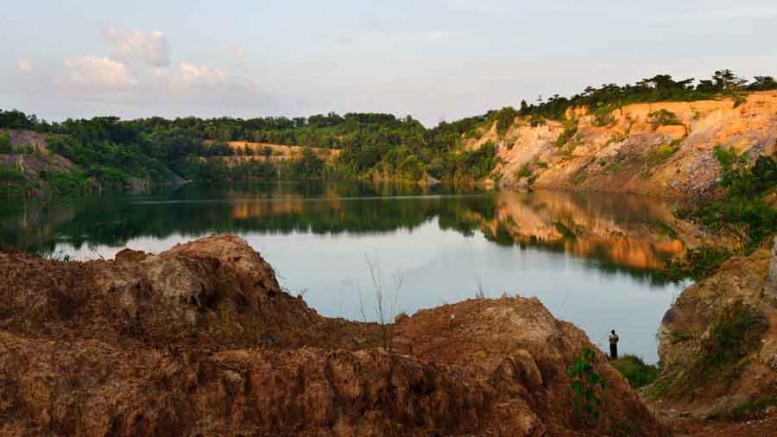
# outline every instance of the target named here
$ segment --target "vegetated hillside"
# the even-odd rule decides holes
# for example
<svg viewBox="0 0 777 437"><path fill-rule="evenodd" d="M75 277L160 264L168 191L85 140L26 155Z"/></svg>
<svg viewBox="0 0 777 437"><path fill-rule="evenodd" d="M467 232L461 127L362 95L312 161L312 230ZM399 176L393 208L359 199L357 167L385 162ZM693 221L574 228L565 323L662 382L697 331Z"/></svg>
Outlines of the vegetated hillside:
<svg viewBox="0 0 777 437"><path fill-rule="evenodd" d="M25 254L0 252L0 315L0 435L100 435L475 435L556 436L589 435L660 436L668 433L647 410L625 380L577 327L555 319L537 299L503 298L497 300L477 299L398 317L395 324L360 323L320 317L301 300L282 291L270 266L240 238L213 236L181 245L158 255L126 250L118 254L115 261L56 262Z"/></svg>
<svg viewBox="0 0 777 437"><path fill-rule="evenodd" d="M693 196L710 192L717 177L715 160L710 156L715 145L751 152L750 159L774 149L774 110L777 81L766 75L748 81L722 69L706 80L676 80L665 74L624 86L611 84L588 89L570 98L556 96L532 106L522 102L519 110L510 107L449 123L445 121L430 129L411 117L367 113L331 114L292 118L274 117L243 119L226 117L205 119L191 117L168 120L157 117L124 121L113 116L49 123L17 111L0 111L0 128L35 131L48 134L49 148L76 164L79 170L67 173L74 186L92 186L88 181L96 181L102 189L125 188L135 181L167 182L180 177L205 183L248 181L263 179L364 178L430 183L445 181L456 184L494 183L492 177L506 186L530 186ZM298 160L244 158L255 149L228 145L234 142L276 144L303 148ZM336 159L326 159L323 149L339 150ZM12 179L0 173L0 184ZM261 149L273 155L277 150Z"/></svg>
<svg viewBox="0 0 777 437"><path fill-rule="evenodd" d="M10 197L30 192L41 193L53 190L52 186L59 187L68 183L66 176L74 169L73 162L51 151L47 146L45 135L30 131L8 130L0 129L0 197Z"/></svg>
<svg viewBox="0 0 777 437"><path fill-rule="evenodd" d="M564 121L519 116L499 134L496 122L482 126L464 145L469 149L476 149L486 144L496 146L499 163L496 167L495 176L503 186L642 193L651 195L696 197L710 195L715 191L722 173L715 149L732 150L738 155L746 155L751 166L759 155L773 155L777 141L777 91L763 91L741 96L739 103L730 98L684 102L663 102L631 104L603 111L592 111L584 107L567 109Z"/></svg>
<svg viewBox="0 0 777 437"><path fill-rule="evenodd" d="M764 416L768 412L774 422L774 411L777 404L777 240L770 241L749 256L732 258L723 264L716 273L685 290L664 316L659 337L659 353L661 360L661 373L657 382L648 390L648 394L662 410L699 418L741 420Z"/></svg>
<svg viewBox="0 0 777 437"><path fill-rule="evenodd" d="M486 177L496 164L492 148L460 154L456 148L464 131L482 118L467 119L454 123L444 123L430 131L410 117L400 118L386 114L356 114L316 116L294 119L272 117L242 120L229 118L209 119L187 118L171 120L156 118L122 121L115 117L98 117L87 120L69 120L59 123L49 123L18 111L0 111L0 128L18 131L26 130L45 134L51 150L71 160L77 167L66 176L81 183L75 186L90 186L86 181L96 181L103 189L125 189L138 179L155 183L164 183L182 178L208 184L275 179L295 180L314 178L375 178L424 182L430 178L473 182ZM14 182L0 173L0 185ZM263 143L257 154L250 144ZM271 157L288 155L293 159L275 159ZM27 181L27 188L34 186L34 181ZM271 159L259 157L269 152Z"/></svg>

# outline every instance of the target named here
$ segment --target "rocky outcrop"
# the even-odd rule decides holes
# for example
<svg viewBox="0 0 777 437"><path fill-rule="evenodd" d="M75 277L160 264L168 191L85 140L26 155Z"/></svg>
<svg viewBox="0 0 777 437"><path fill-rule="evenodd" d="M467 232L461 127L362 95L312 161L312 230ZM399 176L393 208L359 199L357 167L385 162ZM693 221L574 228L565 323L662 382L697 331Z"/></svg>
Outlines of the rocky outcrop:
<svg viewBox="0 0 777 437"><path fill-rule="evenodd" d="M675 405L702 416L749 404L757 405L777 395L777 304L771 284L772 272L771 268L777 261L771 244L757 250L749 256L732 258L721 266L715 274L686 289L664 316L659 335L659 354L662 366L661 376L652 391L661 403Z"/></svg>
<svg viewBox="0 0 777 437"><path fill-rule="evenodd" d="M765 291L769 296L773 298L777 298L777 237L775 237L772 243L768 276L765 287Z"/></svg>
<svg viewBox="0 0 777 437"><path fill-rule="evenodd" d="M66 158L53 152L48 148L45 135L37 132L18 130L0 129L0 137L7 136L13 153L6 153L0 152L0 170L13 171L22 176L29 185L33 193L41 193L49 191L48 176L66 173L74 168L74 164Z"/></svg>
<svg viewBox="0 0 777 437"><path fill-rule="evenodd" d="M505 187L527 187L590 191L625 192L665 196L698 197L714 193L721 170L714 155L715 146L732 147L739 153L747 152L752 160L763 154L773 154L777 137L777 93L773 91L751 93L743 104L737 105L730 99L689 102L665 102L626 105L607 114L592 115L583 109L568 112L566 122L546 120L534 127L528 119L518 118L512 127L502 135L497 134L495 123L465 137L479 137L465 141L465 149L476 149L489 140L498 146L498 156L501 160L494 173ZM661 125L656 113L671 115L669 125Z"/></svg>
<svg viewBox="0 0 777 437"><path fill-rule="evenodd" d="M594 348L584 333L570 324L556 320L537 299L474 300L424 311L388 327L320 317L301 300L282 291L270 266L240 238L211 237L178 246L158 255L125 250L115 260L74 263L51 261L20 253L0 252L0 434L5 435L457 435L661 435L666 433L598 350L594 359L594 369L606 382L600 420L583 422L573 406L570 380L566 372L585 347Z"/></svg>

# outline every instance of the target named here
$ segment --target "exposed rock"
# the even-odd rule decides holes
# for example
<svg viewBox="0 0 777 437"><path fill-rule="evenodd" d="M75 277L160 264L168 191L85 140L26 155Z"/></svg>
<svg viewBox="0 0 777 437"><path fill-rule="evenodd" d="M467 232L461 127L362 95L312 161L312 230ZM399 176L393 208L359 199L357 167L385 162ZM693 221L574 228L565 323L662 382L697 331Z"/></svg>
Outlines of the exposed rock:
<svg viewBox="0 0 777 437"><path fill-rule="evenodd" d="M775 237L772 244L770 260L768 277L765 286L765 292L773 297L777 297L777 237Z"/></svg>
<svg viewBox="0 0 777 437"><path fill-rule="evenodd" d="M241 239L226 236L201 239L156 255L124 250L112 261L64 263L16 253L0 253L0 425L1 435L380 435L662 435L666 433L600 351L596 351L595 368L607 383L600 420L584 426L574 408L567 370L583 348L593 347L583 332L568 323L558 321L535 299L472 300L399 318L390 328L394 341L390 352L377 347L382 334L379 326L320 317L301 300L283 293L270 266Z"/></svg>
<svg viewBox="0 0 777 437"><path fill-rule="evenodd" d="M686 289L664 316L659 336L659 355L663 367L656 390L661 403L681 406L691 409L700 417L715 411L724 411L741 403L777 395L777 374L774 370L777 356L777 308L769 290L770 269L775 263L773 247L762 247L747 257L736 257L723 264L715 274Z"/></svg>
<svg viewBox="0 0 777 437"><path fill-rule="evenodd" d="M497 150L500 161L495 171L504 186L522 188L528 184L527 178L520 178L522 167L530 168L533 187L589 191L626 192L666 196L705 196L715 193L721 170L713 154L715 146L732 147L739 153L747 152L752 161L760 155L774 153L777 136L777 91L750 92L745 103L735 108L732 99L724 99L690 102L664 102L632 104L613 110L610 115L611 123L601 127L584 107L570 110L566 122L547 120L542 124L533 126L531 120L518 118L503 136L498 135L495 124L476 139L464 139L464 149L475 150L487 142L507 144ZM683 125L655 126L649 114L659 110L671 111ZM571 123L575 123L575 134L563 144L556 143Z"/></svg>

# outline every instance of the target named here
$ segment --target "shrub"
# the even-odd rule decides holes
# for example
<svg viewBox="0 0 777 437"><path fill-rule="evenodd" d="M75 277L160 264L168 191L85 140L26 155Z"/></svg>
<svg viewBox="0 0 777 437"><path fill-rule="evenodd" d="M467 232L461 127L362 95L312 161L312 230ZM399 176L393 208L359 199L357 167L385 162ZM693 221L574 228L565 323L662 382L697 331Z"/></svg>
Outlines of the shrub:
<svg viewBox="0 0 777 437"><path fill-rule="evenodd" d="M571 380L572 399L575 412L584 424L588 424L599 419L601 415L600 410L602 403L601 396L606 389L606 383L598 372L594 369L595 358L595 354L593 350L587 347L582 350L580 354L573 362L571 366L567 371L567 375Z"/></svg>
<svg viewBox="0 0 777 437"><path fill-rule="evenodd" d="M497 111L495 116L496 120L496 126L497 134L501 136L507 132L510 127L514 124L516 118L519 114L517 110L510 106L509 106L501 109L502 110Z"/></svg>
<svg viewBox="0 0 777 437"><path fill-rule="evenodd" d="M629 382L632 388L639 388L650 384L656 380L659 370L657 366L645 364L642 359L633 355L625 355L617 359L610 360L609 364L623 375Z"/></svg>
<svg viewBox="0 0 777 437"><path fill-rule="evenodd" d="M705 420L726 420L739 421L750 420L764 415L768 407L777 406L777 397L766 396L744 401L728 409L718 410L713 411L705 417Z"/></svg>
<svg viewBox="0 0 777 437"><path fill-rule="evenodd" d="M516 180L520 180L523 178L528 178L532 176L533 172L530 165L526 162L515 174L515 178Z"/></svg>
<svg viewBox="0 0 777 437"><path fill-rule="evenodd" d="M685 126L680 120L675 113L665 109L660 109L649 114L648 117L653 129L656 130L660 126L667 126L674 125Z"/></svg>
<svg viewBox="0 0 777 437"><path fill-rule="evenodd" d="M713 371L735 363L760 345L760 337L766 330L768 326L765 316L757 309L737 301L734 304L725 309L712 328L712 334L703 346L701 358L703 367Z"/></svg>
<svg viewBox="0 0 777 437"><path fill-rule="evenodd" d="M5 133L0 133L0 153L11 153L12 149L10 143L10 138L9 134Z"/></svg>
<svg viewBox="0 0 777 437"><path fill-rule="evenodd" d="M468 131L464 134L464 138L467 139L473 139L477 140L481 138L483 134L480 128L476 128Z"/></svg>
<svg viewBox="0 0 777 437"><path fill-rule="evenodd" d="M668 159L673 155L680 149L682 144L680 140L676 139L667 144L663 144L658 147L655 152L655 157L660 163Z"/></svg>
<svg viewBox="0 0 777 437"><path fill-rule="evenodd" d="M88 177L81 171L77 169L73 169L65 173L58 173L53 175L48 178L48 181L53 191L58 194L85 194L89 192L90 184Z"/></svg>
<svg viewBox="0 0 777 437"><path fill-rule="evenodd" d="M615 120L614 116L612 114L614 107L610 105L604 105L597 108L592 112L593 120L592 124L598 127L602 127L611 125Z"/></svg>
<svg viewBox="0 0 777 437"><path fill-rule="evenodd" d="M732 254L728 249L708 246L703 246L698 248L688 250L682 259L669 261L664 270L664 275L669 279L674 280L678 280L689 277L698 280L711 275L723 262L729 258Z"/></svg>
<svg viewBox="0 0 777 437"><path fill-rule="evenodd" d="M546 123L545 118L544 119L541 115L535 114L531 114L529 121L531 127L535 127L543 125Z"/></svg>
<svg viewBox="0 0 777 437"><path fill-rule="evenodd" d="M577 120L572 120L566 124L564 131L560 134L555 143L556 147L562 147L577 134L578 130Z"/></svg>

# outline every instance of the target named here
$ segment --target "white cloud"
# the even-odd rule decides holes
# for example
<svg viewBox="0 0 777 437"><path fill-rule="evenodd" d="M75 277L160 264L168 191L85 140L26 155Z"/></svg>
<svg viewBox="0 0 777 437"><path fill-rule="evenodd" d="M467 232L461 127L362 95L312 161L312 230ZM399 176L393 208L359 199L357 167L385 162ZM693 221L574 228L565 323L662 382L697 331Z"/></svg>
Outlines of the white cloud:
<svg viewBox="0 0 777 437"><path fill-rule="evenodd" d="M220 70L211 68L205 65L199 65L186 62L182 62L179 67L179 71L176 80L183 85L199 87L215 87L226 83L228 79L227 74Z"/></svg>
<svg viewBox="0 0 777 437"><path fill-rule="evenodd" d="M114 57L127 61L141 61L149 65L156 67L167 67L170 63L170 47L167 41L165 34L159 31L153 31L149 33L138 31L129 33L112 27L104 28L103 33L107 40L113 44L114 48Z"/></svg>
<svg viewBox="0 0 777 437"><path fill-rule="evenodd" d="M503 12L504 8L500 0L448 0L448 7L452 10L462 12L486 14L498 14Z"/></svg>
<svg viewBox="0 0 777 437"><path fill-rule="evenodd" d="M225 47L226 52L230 55L237 59L242 60L248 55L244 47L238 44L226 44Z"/></svg>
<svg viewBox="0 0 777 437"><path fill-rule="evenodd" d="M70 80L76 84L109 88L121 88L136 85L138 82L126 65L121 62L106 57L90 56L73 59L66 59L64 63L68 70L68 76Z"/></svg>
<svg viewBox="0 0 777 437"><path fill-rule="evenodd" d="M777 7L769 6L757 7L733 6L727 9L716 9L684 14L660 14L652 17L651 21L662 23L675 23L679 22L692 23L690 22L699 23L727 21L742 19L771 19L777 16Z"/></svg>
<svg viewBox="0 0 777 437"><path fill-rule="evenodd" d="M35 68L35 64L31 61L25 58L20 60L17 63L17 69L21 71L28 72L33 71Z"/></svg>
<svg viewBox="0 0 777 437"><path fill-rule="evenodd" d="M452 39L457 35L456 32L444 29L425 29L421 30L411 29L385 29L377 27L375 28L358 34L342 35L335 38L336 43L343 45L358 45L376 48L379 47L394 48L398 45L402 44L441 43Z"/></svg>

